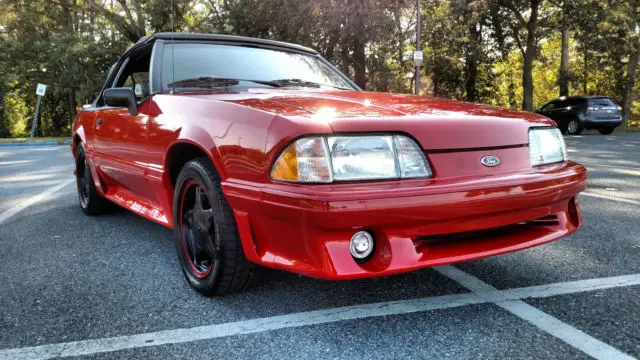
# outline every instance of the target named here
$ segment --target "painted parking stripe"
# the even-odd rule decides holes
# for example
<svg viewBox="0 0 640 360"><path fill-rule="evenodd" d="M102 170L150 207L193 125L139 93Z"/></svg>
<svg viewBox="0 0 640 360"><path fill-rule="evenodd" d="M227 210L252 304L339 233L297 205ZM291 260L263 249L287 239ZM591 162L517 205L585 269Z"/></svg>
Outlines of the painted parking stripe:
<svg viewBox="0 0 640 360"><path fill-rule="evenodd" d="M631 204L640 206L640 201L636 200L621 198L598 194L587 192L581 192L580 195L597 198L613 201Z"/></svg>
<svg viewBox="0 0 640 360"><path fill-rule="evenodd" d="M0 360L41 359L88 355L123 350L189 342L264 332L274 330L368 318L430 311L484 303L493 303L504 304L528 298L540 298L620 287L640 285L640 274L576 281L505 290L498 290L487 285L472 277L462 281L482 291L425 298L340 307L227 323L206 326L169 330L108 338L0 350ZM608 359L626 359L630 357L615 357L623 354L614 349L610 354L617 355ZM533 311L525 314L537 320L541 315ZM448 275L452 273L442 267L437 270ZM511 309L516 312L525 312L521 309Z"/></svg>
<svg viewBox="0 0 640 360"><path fill-rule="evenodd" d="M615 348L603 342L520 300L514 300L513 299L493 302L498 306L518 317L534 325L553 336L562 340L569 345L583 352L596 359L609 360L617 359L624 360L631 360L636 358L630 356ZM434 268L435 270L458 283L482 297L494 293L497 289L474 276L463 271L451 265Z"/></svg>
<svg viewBox="0 0 640 360"><path fill-rule="evenodd" d="M0 214L0 224L1 224L10 218L26 208L47 198L56 192L75 181L75 178L71 178L61 182L57 185L27 199L18 204L13 207L6 210Z"/></svg>
<svg viewBox="0 0 640 360"><path fill-rule="evenodd" d="M577 161L581 164L587 167L594 167L609 168L614 169L635 170L640 170L640 166L634 166L618 165L602 164L598 164L580 161ZM608 160L603 160L606 161Z"/></svg>

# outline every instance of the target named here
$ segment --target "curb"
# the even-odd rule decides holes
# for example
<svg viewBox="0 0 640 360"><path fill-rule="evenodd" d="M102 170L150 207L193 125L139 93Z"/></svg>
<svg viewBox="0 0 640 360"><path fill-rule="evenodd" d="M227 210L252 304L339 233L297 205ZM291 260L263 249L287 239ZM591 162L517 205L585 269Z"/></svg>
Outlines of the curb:
<svg viewBox="0 0 640 360"><path fill-rule="evenodd" d="M0 147L17 146L41 146L64 145L71 145L71 141L69 138L68 140L50 141L26 141L18 142L0 143Z"/></svg>

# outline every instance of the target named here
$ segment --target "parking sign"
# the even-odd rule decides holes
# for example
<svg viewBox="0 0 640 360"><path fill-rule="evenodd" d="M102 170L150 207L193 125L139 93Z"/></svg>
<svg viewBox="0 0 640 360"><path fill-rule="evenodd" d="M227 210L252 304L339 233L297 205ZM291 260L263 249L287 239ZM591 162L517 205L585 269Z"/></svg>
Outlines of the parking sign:
<svg viewBox="0 0 640 360"><path fill-rule="evenodd" d="M43 84L38 84L37 87L36 91L36 95L40 96L44 96L45 95L47 86Z"/></svg>
<svg viewBox="0 0 640 360"><path fill-rule="evenodd" d="M417 66L421 66L423 62L423 52L421 51L414 51L413 56L414 54L414 64Z"/></svg>

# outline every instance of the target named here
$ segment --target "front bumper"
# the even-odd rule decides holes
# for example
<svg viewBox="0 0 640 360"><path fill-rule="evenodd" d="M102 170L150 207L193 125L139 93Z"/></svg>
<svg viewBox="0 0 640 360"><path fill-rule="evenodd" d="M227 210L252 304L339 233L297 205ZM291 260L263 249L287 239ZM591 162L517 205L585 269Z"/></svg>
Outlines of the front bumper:
<svg viewBox="0 0 640 360"><path fill-rule="evenodd" d="M327 279L348 279L381 276L427 267L464 261L518 250L552 241L577 230L582 220L575 196L586 187L586 169L577 163L566 162L523 171L505 172L486 176L322 185L261 184L230 180L223 182L223 192L234 211L244 251L249 260L267 266ZM375 236L376 246L372 257L360 265L349 254L349 239L358 230L367 230Z"/></svg>

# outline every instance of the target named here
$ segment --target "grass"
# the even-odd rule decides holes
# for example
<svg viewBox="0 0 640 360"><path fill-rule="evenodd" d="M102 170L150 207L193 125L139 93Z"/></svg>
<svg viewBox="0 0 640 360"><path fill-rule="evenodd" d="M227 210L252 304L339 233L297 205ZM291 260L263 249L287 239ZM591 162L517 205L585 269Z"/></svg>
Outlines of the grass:
<svg viewBox="0 0 640 360"><path fill-rule="evenodd" d="M43 137L30 139L28 138L0 138L0 143L14 143L35 142L49 142L53 141L56 142L60 142L60 143L71 139L70 135L65 137Z"/></svg>

